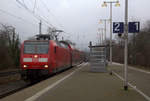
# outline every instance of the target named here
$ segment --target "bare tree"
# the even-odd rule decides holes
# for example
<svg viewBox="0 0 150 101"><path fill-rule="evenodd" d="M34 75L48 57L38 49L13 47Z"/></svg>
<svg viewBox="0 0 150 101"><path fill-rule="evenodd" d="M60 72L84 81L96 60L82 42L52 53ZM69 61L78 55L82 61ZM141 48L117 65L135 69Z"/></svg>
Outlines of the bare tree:
<svg viewBox="0 0 150 101"><path fill-rule="evenodd" d="M131 33L133 34L129 35L128 48L128 63L134 65L139 65L147 67L150 67L150 61L149 63L150 59L150 21L146 21L148 22L146 23L144 28L139 32L141 33ZM123 58L124 43L124 41L122 45L122 41L118 41L121 40L117 38L117 43L114 44L113 49L113 61L114 61L122 63L123 62ZM121 44L123 47L119 47Z"/></svg>
<svg viewBox="0 0 150 101"><path fill-rule="evenodd" d="M16 34L15 29L14 27L5 25L2 24L0 27L0 69L5 69L11 67L15 67L19 65L19 59L20 51L19 47L20 43L19 35Z"/></svg>

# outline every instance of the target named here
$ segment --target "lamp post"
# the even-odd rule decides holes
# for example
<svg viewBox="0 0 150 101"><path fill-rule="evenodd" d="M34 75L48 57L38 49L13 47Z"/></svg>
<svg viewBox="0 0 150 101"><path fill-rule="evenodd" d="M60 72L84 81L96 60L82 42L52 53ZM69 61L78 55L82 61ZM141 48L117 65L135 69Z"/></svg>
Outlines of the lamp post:
<svg viewBox="0 0 150 101"><path fill-rule="evenodd" d="M107 4L110 4L110 63L112 66L112 4L115 4L115 6L120 6L119 1L104 1L102 5L102 7L107 7ZM112 74L112 73L111 72L111 74Z"/></svg>
<svg viewBox="0 0 150 101"><path fill-rule="evenodd" d="M98 28L98 31L100 35L100 41L101 39L100 43L103 44L103 43L105 39L104 40L104 35L103 31L106 29L102 28Z"/></svg>
<svg viewBox="0 0 150 101"><path fill-rule="evenodd" d="M128 0L125 0L125 44L124 57L124 79L125 77L124 84L124 90L128 90L128 82L127 77L128 63Z"/></svg>
<svg viewBox="0 0 150 101"><path fill-rule="evenodd" d="M39 35L43 34L42 33L42 21L40 19L39 26Z"/></svg>
<svg viewBox="0 0 150 101"><path fill-rule="evenodd" d="M100 23L103 22L104 22L104 32L105 36L104 34L105 39L104 37L105 41L105 45L106 43L106 32L107 28L106 30L107 25L106 25L108 20L109 21L111 20L109 19L100 19Z"/></svg>

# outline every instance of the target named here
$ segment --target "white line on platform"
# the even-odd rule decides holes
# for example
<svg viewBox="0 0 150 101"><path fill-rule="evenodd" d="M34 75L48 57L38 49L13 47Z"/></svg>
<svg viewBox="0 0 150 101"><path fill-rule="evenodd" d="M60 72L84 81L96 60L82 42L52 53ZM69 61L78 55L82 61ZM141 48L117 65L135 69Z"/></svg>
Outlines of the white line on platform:
<svg viewBox="0 0 150 101"><path fill-rule="evenodd" d="M77 69L66 76L59 80L54 83L41 91L37 93L29 98L28 98L24 101L33 101L40 97L41 95L47 92L51 89L53 88L60 83L71 76L76 72L82 68L84 67L81 67ZM82 64L80 66L84 64L82 63ZM83 63L85 64L87 63Z"/></svg>
<svg viewBox="0 0 150 101"><path fill-rule="evenodd" d="M123 64L118 63L114 62L112 63L116 65L122 66Z"/></svg>
<svg viewBox="0 0 150 101"><path fill-rule="evenodd" d="M127 67L129 68L133 70L134 70L145 73L150 74L150 72L148 71L143 70L131 67Z"/></svg>
<svg viewBox="0 0 150 101"><path fill-rule="evenodd" d="M148 71L144 71L146 70L139 69L132 67L128 66L128 68L136 71L142 72L148 74L150 74L150 72ZM122 66L123 64L113 62L113 64Z"/></svg>
<svg viewBox="0 0 150 101"><path fill-rule="evenodd" d="M88 62L84 62L80 64L79 63L78 67L83 66L88 64Z"/></svg>
<svg viewBox="0 0 150 101"><path fill-rule="evenodd" d="M82 63L76 66L79 67L83 65L84 64L86 63Z"/></svg>
<svg viewBox="0 0 150 101"><path fill-rule="evenodd" d="M137 86L134 86L130 83L128 83L128 85L140 94L146 99L149 101L150 101L150 97L145 94L137 88L135 87ZM119 75L113 71L112 71L117 77L124 81L124 79Z"/></svg>

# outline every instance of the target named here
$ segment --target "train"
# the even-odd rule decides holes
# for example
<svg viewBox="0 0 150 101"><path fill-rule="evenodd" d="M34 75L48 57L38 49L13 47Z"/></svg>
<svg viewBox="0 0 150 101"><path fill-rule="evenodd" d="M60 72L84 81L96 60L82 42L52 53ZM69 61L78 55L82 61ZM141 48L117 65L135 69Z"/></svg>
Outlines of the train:
<svg viewBox="0 0 150 101"><path fill-rule="evenodd" d="M45 75L50 75L64 70L70 68L83 62L84 60L84 52L78 50L71 44L66 41L48 40L27 40L22 43L21 48L20 63L22 71L21 75L24 80L35 80Z"/></svg>

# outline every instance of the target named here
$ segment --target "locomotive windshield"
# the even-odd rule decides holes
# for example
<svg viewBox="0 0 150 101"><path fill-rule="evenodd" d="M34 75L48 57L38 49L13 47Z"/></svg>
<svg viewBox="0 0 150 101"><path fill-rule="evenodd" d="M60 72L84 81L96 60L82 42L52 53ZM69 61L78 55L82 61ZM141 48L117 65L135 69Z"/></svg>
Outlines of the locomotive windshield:
<svg viewBox="0 0 150 101"><path fill-rule="evenodd" d="M49 42L47 41L48 42L44 41L46 42L40 42L34 41L36 42L25 42L24 45L24 53L27 54L47 54L49 49Z"/></svg>

